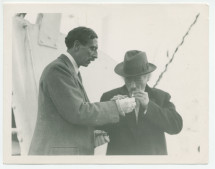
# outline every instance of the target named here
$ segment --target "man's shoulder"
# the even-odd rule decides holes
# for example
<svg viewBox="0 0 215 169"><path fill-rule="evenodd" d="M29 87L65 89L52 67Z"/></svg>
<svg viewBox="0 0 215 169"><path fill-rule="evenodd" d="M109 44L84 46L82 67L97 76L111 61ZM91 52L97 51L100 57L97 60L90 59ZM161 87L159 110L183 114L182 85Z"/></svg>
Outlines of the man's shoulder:
<svg viewBox="0 0 215 169"><path fill-rule="evenodd" d="M63 54L61 54L61 55L47 65L45 69L52 69L61 68L65 68L69 69L67 68L71 67L71 64L68 58Z"/></svg>
<svg viewBox="0 0 215 169"><path fill-rule="evenodd" d="M57 66L65 65L65 63L62 59L62 55L61 55L55 59L46 66L46 68L59 67Z"/></svg>
<svg viewBox="0 0 215 169"><path fill-rule="evenodd" d="M167 92L163 90L156 88L150 88L149 90L151 94L155 97L159 97L164 98L168 96L169 96L171 95Z"/></svg>
<svg viewBox="0 0 215 169"><path fill-rule="evenodd" d="M62 59L62 55L60 56L51 62L45 67L43 71L42 76L49 76L51 75L56 76L53 74L69 73L71 74L72 69L70 69L67 63Z"/></svg>
<svg viewBox="0 0 215 169"><path fill-rule="evenodd" d="M151 88L152 91L158 93L167 94L167 92L163 90L156 88Z"/></svg>
<svg viewBox="0 0 215 169"><path fill-rule="evenodd" d="M115 88L104 93L105 94L112 94L119 93L122 89L123 91L123 86L121 87Z"/></svg>
<svg viewBox="0 0 215 169"><path fill-rule="evenodd" d="M62 63L58 61L60 60L57 58L45 66L44 71L43 69L43 74L45 74L53 72L53 70L61 66Z"/></svg>

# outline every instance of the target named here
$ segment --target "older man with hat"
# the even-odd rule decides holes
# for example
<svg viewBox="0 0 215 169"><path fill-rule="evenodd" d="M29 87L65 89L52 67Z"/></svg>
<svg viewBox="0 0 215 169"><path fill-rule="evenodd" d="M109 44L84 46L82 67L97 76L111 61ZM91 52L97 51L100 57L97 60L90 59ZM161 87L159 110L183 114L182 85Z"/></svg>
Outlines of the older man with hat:
<svg viewBox="0 0 215 169"><path fill-rule="evenodd" d="M156 68L155 64L148 63L146 53L141 51L131 50L132 51L127 51L124 58L124 62L119 63L115 68L115 73L116 73L124 78L125 84L124 86L114 89L103 94L100 101L116 100L128 97L134 97L137 103L135 110L131 113L123 117L120 117L119 123L105 125L99 128L105 130L109 134L110 140L107 150L107 155L167 155L167 150L165 136L164 132L172 135L178 133L181 131L183 124L181 116L177 112L174 105L170 100L171 96L166 92L155 88L151 88L147 85L150 75Z"/></svg>

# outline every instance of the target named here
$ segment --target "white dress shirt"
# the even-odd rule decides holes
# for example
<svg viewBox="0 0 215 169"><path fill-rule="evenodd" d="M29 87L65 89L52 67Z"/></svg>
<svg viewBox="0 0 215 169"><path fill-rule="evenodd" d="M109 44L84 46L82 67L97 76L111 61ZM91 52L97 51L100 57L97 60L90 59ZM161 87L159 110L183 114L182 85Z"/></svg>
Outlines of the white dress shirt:
<svg viewBox="0 0 215 169"><path fill-rule="evenodd" d="M68 58L69 58L71 62L74 67L76 73L78 76L79 70L78 65L77 64L73 57L71 56L72 55L67 52L66 52L62 54L66 55Z"/></svg>

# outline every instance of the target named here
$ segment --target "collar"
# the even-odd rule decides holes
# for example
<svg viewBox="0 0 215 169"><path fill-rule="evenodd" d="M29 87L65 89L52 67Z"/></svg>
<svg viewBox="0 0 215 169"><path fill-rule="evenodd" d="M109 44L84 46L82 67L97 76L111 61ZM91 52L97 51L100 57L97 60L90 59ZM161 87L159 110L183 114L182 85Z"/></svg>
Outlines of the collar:
<svg viewBox="0 0 215 169"><path fill-rule="evenodd" d="M63 54L68 57L72 64L77 75L79 73L79 69L77 64L73 57L72 56L72 55L67 52L63 53Z"/></svg>

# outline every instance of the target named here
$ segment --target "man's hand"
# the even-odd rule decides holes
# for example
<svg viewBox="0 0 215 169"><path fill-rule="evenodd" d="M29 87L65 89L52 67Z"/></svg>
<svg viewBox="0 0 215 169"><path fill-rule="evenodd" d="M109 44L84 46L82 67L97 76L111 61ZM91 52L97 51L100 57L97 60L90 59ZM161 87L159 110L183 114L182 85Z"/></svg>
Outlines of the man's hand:
<svg viewBox="0 0 215 169"><path fill-rule="evenodd" d="M128 113L132 112L136 105L135 98L123 98L125 99L117 100L116 101L117 105L121 116L122 114L123 116L127 113Z"/></svg>
<svg viewBox="0 0 215 169"><path fill-rule="evenodd" d="M115 100L113 101L123 99L129 97L126 95L118 95L114 96L111 100Z"/></svg>
<svg viewBox="0 0 215 169"><path fill-rule="evenodd" d="M140 105L141 106L144 108L147 108L149 101L148 93L143 91L137 90L139 91L133 91L133 94L132 95Z"/></svg>

